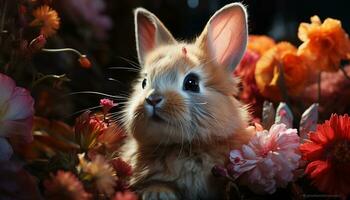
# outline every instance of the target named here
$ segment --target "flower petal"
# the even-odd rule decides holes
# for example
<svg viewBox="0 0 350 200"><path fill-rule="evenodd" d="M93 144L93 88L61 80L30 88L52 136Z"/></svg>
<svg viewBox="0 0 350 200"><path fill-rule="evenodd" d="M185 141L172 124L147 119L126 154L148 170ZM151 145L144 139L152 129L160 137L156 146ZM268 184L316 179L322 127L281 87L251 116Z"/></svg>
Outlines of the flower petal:
<svg viewBox="0 0 350 200"><path fill-rule="evenodd" d="M8 109L6 113L4 113L4 117L3 120L21 120L33 115L34 111L33 104L34 106L34 101L30 94L28 90L24 89L25 88L16 87L14 91L14 92L9 100L9 105Z"/></svg>
<svg viewBox="0 0 350 200"><path fill-rule="evenodd" d="M5 75L0 73L0 107L4 106L4 102L5 103L9 100L13 93L15 88L15 82L9 77ZM0 113L1 115L1 111Z"/></svg>

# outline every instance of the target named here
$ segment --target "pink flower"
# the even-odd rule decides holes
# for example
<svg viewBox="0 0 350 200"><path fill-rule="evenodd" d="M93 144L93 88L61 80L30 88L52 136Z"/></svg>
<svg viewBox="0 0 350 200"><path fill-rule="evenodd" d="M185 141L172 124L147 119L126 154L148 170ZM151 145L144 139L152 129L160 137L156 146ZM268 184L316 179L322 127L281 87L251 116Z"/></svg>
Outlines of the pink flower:
<svg viewBox="0 0 350 200"><path fill-rule="evenodd" d="M126 192L121 193L123 192L117 192L114 197L113 200L138 200L138 198L136 194L130 191L124 191Z"/></svg>
<svg viewBox="0 0 350 200"><path fill-rule="evenodd" d="M299 165L300 156L298 151L300 140L296 129L287 129L284 124L273 124L269 131L265 130L256 132L256 134L247 145L242 146L241 150L232 150L230 153L230 163L227 168L230 175L234 178L239 178L240 183L249 187L253 191L260 194L267 193L273 194L277 187L285 187L289 182L293 180L293 172Z"/></svg>
<svg viewBox="0 0 350 200"><path fill-rule="evenodd" d="M112 108L117 105L117 104L112 101L112 100L104 98L105 99L101 99L100 102L100 104L102 107L104 115L106 115L110 110Z"/></svg>
<svg viewBox="0 0 350 200"><path fill-rule="evenodd" d="M31 134L33 123L33 115L34 111L33 104L34 106L34 101L29 92L25 89L20 87L16 87L15 82L9 77L5 75L0 73L0 137L9 138L14 138L18 139L22 142L28 143L32 141L32 134Z"/></svg>

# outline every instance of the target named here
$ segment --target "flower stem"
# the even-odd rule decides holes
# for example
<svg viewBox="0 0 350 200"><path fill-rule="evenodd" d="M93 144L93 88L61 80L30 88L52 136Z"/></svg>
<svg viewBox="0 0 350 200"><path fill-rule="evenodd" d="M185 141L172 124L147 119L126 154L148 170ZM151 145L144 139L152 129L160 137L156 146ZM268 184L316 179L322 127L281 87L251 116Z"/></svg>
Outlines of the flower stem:
<svg viewBox="0 0 350 200"><path fill-rule="evenodd" d="M33 88L37 85L43 81L47 79L53 79L65 81L70 81L69 77L68 79L66 75L67 74L63 74L61 75L47 75L43 76L40 78L34 81L32 85L31 84L31 88Z"/></svg>
<svg viewBox="0 0 350 200"><path fill-rule="evenodd" d="M74 53L76 54L80 57L84 56L85 55L81 53L77 50L72 48L68 48L54 49L43 48L42 51L47 52L65 52L69 51Z"/></svg>

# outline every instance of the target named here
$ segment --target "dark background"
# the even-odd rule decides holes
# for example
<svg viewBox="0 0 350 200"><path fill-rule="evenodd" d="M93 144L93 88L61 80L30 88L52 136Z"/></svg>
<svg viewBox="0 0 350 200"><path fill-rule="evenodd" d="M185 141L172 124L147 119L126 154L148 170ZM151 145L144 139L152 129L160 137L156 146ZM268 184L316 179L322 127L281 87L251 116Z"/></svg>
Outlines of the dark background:
<svg viewBox="0 0 350 200"><path fill-rule="evenodd" d="M111 18L113 26L105 39L100 40L84 36L77 25L60 10L64 5L55 5L61 17L62 25L56 37L48 41L47 47L60 47L67 46L74 47L87 54L93 63L93 68L88 70L77 67L68 54L57 55L39 54L36 59L41 73L66 73L72 81L65 85L63 93L69 93L81 91L96 91L114 95L119 94L127 94L130 88L131 82L138 74L129 70L122 70L108 69L112 67L133 67L131 62L137 62L135 48L134 27L132 11L137 7L144 7L157 15L173 34L177 38L183 40L190 40L200 33L212 14L226 4L234 2L227 0L106 0L105 14ZM310 22L310 16L317 15L323 20L328 17L341 20L346 31L350 31L349 16L350 0L344 0L287 0L246 0L241 2L247 6L249 18L249 28L250 34L265 34L271 36L277 41L286 40L298 45L300 42L297 37L297 30L300 22ZM65 109L64 113L59 114L53 111L40 114L54 118L70 118L75 111L98 105L98 101L102 96L84 94L80 94L62 98L57 98L53 100L62 105L65 101L67 106L58 109ZM116 79L117 81L107 80L110 78ZM58 92L62 95L62 91L53 91Z"/></svg>

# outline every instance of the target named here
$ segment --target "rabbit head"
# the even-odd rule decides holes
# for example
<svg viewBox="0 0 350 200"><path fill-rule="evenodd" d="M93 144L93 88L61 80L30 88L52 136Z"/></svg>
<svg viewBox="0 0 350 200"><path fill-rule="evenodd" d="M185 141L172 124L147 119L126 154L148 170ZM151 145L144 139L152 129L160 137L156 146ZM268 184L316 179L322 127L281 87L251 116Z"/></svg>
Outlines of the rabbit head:
<svg viewBox="0 0 350 200"><path fill-rule="evenodd" d="M126 108L124 121L128 130L138 142L148 144L167 144L198 141L207 142L226 139L239 130L243 129L246 125L248 116L244 107L233 96L238 93L237 79L232 75L232 71L241 59L245 51L248 35L246 10L240 3L233 3L224 7L213 15L199 37L192 42L177 41L156 16L143 8L135 9L135 20L137 51L141 68L139 80L134 84L134 90Z"/></svg>

